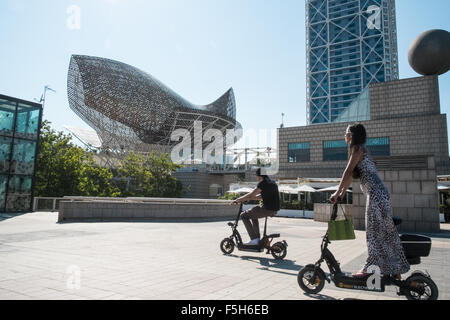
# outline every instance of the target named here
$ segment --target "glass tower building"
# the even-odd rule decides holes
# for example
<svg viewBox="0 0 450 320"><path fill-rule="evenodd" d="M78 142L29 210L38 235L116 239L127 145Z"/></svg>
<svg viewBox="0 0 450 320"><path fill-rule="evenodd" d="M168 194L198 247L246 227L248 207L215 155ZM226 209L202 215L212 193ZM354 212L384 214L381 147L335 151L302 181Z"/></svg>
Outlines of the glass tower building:
<svg viewBox="0 0 450 320"><path fill-rule="evenodd" d="M41 123L42 119L42 106L38 104L0 95L0 212L31 212L37 150Z"/></svg>
<svg viewBox="0 0 450 320"><path fill-rule="evenodd" d="M342 115L349 107L371 83L388 81L398 79L398 60L395 7L395 0L306 0L307 76L307 121L309 125L341 121Z"/></svg>

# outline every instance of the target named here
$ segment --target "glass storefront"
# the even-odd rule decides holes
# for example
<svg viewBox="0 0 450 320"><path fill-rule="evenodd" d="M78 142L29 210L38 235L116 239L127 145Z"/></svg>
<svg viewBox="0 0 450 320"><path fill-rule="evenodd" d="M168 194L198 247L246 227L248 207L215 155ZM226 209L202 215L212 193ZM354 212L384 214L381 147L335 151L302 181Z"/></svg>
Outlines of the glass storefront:
<svg viewBox="0 0 450 320"><path fill-rule="evenodd" d="M0 212L26 212L31 211L33 191L33 185L39 134L42 117L42 106L38 104L0 95Z"/></svg>

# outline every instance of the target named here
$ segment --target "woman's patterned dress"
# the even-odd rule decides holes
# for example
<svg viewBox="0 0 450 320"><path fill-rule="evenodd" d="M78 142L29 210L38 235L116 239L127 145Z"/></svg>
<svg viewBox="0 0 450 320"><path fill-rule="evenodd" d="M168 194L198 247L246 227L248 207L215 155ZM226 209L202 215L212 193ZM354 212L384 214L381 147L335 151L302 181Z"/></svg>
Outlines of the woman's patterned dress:
<svg viewBox="0 0 450 320"><path fill-rule="evenodd" d="M409 271L410 266L406 259L398 232L393 222L389 191L378 175L375 165L369 156L365 154L363 159L358 164L356 168L360 173L361 185L361 189L367 195L366 206L366 233L368 248L368 258L363 272L367 272L370 266L379 266L382 275L398 275L403 274Z"/></svg>

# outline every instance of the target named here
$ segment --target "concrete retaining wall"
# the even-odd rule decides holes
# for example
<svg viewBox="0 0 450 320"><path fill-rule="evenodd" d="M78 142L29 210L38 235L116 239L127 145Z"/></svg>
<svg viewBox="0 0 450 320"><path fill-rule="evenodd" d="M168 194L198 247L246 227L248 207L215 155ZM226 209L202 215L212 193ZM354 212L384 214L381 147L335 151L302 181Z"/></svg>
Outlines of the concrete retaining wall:
<svg viewBox="0 0 450 320"><path fill-rule="evenodd" d="M277 213L276 217L297 218L315 219L314 218L314 212L312 211L302 210L298 210L282 209ZM250 205L244 204L243 209L243 211L247 210L253 207L255 205Z"/></svg>
<svg viewBox="0 0 450 320"><path fill-rule="evenodd" d="M106 221L117 220L126 221L135 219L139 220L178 219L199 219L236 218L240 206L230 206L230 201L222 200L182 199L166 199L134 198L120 199L73 198L69 198L60 202L59 217L57 222L72 221L82 221L95 220Z"/></svg>

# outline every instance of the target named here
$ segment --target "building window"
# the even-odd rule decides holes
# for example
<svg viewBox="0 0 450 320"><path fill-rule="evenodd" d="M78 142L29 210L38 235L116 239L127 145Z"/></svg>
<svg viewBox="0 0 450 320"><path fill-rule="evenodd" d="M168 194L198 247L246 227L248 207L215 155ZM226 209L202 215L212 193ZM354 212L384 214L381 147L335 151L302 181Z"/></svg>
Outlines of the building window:
<svg viewBox="0 0 450 320"><path fill-rule="evenodd" d="M290 163L309 162L310 160L310 143L308 142L305 142L301 143L295 143L289 144L288 149L288 162Z"/></svg>
<svg viewBox="0 0 450 320"><path fill-rule="evenodd" d="M375 157L378 156L390 156L390 144L389 137L384 137L380 138L373 138L367 139L367 147L371 155Z"/></svg>
<svg viewBox="0 0 450 320"><path fill-rule="evenodd" d="M336 141L324 141L323 144L323 161L346 161L348 158L348 149L347 145L344 140L338 140Z"/></svg>

